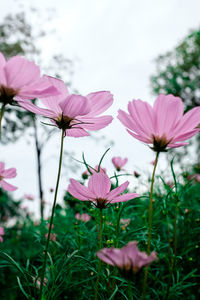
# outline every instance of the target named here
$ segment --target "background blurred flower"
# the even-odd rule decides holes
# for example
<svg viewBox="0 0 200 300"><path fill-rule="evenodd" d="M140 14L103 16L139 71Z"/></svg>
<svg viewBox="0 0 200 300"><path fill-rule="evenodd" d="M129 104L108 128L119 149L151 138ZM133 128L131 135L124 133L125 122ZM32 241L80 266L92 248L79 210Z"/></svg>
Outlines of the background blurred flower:
<svg viewBox="0 0 200 300"><path fill-rule="evenodd" d="M30 194L24 194L24 198L28 200L33 201L34 200L34 196Z"/></svg>
<svg viewBox="0 0 200 300"><path fill-rule="evenodd" d="M144 266L146 266L150 264L155 260L157 260L157 256L155 252L153 252L148 256L145 252L141 252L138 248L137 246L138 242L137 241L134 241L130 242L125 246L120 249L116 248L104 248L97 252L97 255L101 260L110 265L118 267L121 270L126 272L124 273L136 273Z"/></svg>
<svg viewBox="0 0 200 300"><path fill-rule="evenodd" d="M78 220L80 220L84 222L88 222L91 218L91 216L86 213L80 214L81 213L76 213L75 218Z"/></svg>
<svg viewBox="0 0 200 300"><path fill-rule="evenodd" d="M57 235L55 233L51 233L50 236L50 240L52 241L56 241L56 239ZM48 234L49 233L45 234L45 238L47 239L48 238Z"/></svg>
<svg viewBox="0 0 200 300"><path fill-rule="evenodd" d="M121 157L113 157L112 160L112 162L116 169L118 171L122 170L122 167L127 163L128 159L126 158L122 159Z"/></svg>
<svg viewBox="0 0 200 300"><path fill-rule="evenodd" d="M121 110L118 111L118 118L127 129L128 133L137 139L145 143L152 145L152 149L157 152L166 151L166 148L171 148L180 147L188 144L181 142L195 135L200 130L197 127L200 122L200 107L195 107L185 114L183 116L184 110L182 100L178 97L171 95L166 95L160 94L156 100L153 107L146 102L139 100L134 100L128 104L128 108L129 114Z"/></svg>
<svg viewBox="0 0 200 300"><path fill-rule="evenodd" d="M124 231L126 228L130 223L131 219L129 218L125 219L121 218L120 221L121 227Z"/></svg>
<svg viewBox="0 0 200 300"><path fill-rule="evenodd" d="M18 188L6 182L4 179L11 178L12 178L16 177L17 173L16 175L16 169L14 168L5 169L5 164L2 162L0 162L0 184L3 189L7 191L14 191Z"/></svg>
<svg viewBox="0 0 200 300"><path fill-rule="evenodd" d="M3 237L5 233L4 230L4 228L0 226L0 242L3 242Z"/></svg>

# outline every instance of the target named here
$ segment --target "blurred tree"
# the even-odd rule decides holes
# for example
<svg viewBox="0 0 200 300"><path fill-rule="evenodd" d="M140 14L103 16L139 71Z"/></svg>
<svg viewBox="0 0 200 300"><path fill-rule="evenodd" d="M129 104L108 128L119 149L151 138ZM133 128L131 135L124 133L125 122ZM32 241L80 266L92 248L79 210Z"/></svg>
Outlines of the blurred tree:
<svg viewBox="0 0 200 300"><path fill-rule="evenodd" d="M156 94L162 93L171 94L181 97L184 102L186 111L196 106L200 105L200 29L194 31L190 34L172 51L160 56L156 60L157 74L152 76L151 79L153 91Z"/></svg>
<svg viewBox="0 0 200 300"><path fill-rule="evenodd" d="M153 92L156 94L164 93L165 94L172 94L181 97L184 103L185 107L185 112L192 108L200 105L200 28L192 32L174 49L170 51L163 55L160 55L156 60L156 74L151 77L151 81ZM197 153L199 153L200 141L200 137L197 135L197 145L198 149ZM185 151L184 155L188 153ZM199 162L200 157L198 157ZM181 154L179 157L181 158Z"/></svg>

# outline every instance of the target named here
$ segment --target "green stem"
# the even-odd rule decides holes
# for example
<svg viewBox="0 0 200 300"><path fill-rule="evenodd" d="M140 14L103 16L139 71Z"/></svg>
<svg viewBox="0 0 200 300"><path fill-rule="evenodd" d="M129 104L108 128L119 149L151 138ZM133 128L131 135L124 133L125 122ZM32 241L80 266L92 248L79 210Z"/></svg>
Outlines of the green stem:
<svg viewBox="0 0 200 300"><path fill-rule="evenodd" d="M133 300L132 290L131 281L132 280L128 280L128 292L129 300Z"/></svg>
<svg viewBox="0 0 200 300"><path fill-rule="evenodd" d="M173 265L172 261L171 250L170 233L170 231L169 220L168 215L166 215L166 218L168 230L168 244L169 260L169 271L170 275L169 275L167 287L166 296L165 300L168 300L170 288L172 277L172 266L173 268L172 264Z"/></svg>
<svg viewBox="0 0 200 300"><path fill-rule="evenodd" d="M1 108L0 117L0 141L1 139L1 126L4 113L5 109L5 104L3 104Z"/></svg>
<svg viewBox="0 0 200 300"><path fill-rule="evenodd" d="M102 213L102 209L100 209L100 214L99 219L100 217L99 224L98 238L99 240L99 251L102 247L102 226L103 220ZM101 261L99 258L98 266L98 270L96 283L95 292L95 300L99 299L98 298L98 294L99 282L100 278L101 266Z"/></svg>
<svg viewBox="0 0 200 300"><path fill-rule="evenodd" d="M147 250L147 254L150 255L151 245L152 226L152 221L153 203L153 190L155 174L156 169L158 161L159 156L159 152L157 152L156 155L155 162L152 175L150 191L149 208L149 220L148 237ZM148 274L148 265L145 269L144 280L143 284L143 288L142 299L144 300L146 296L146 286Z"/></svg>
<svg viewBox="0 0 200 300"><path fill-rule="evenodd" d="M53 222L54 214L56 203L58 189L59 183L60 178L62 161L63 149L63 144L65 132L64 130L62 131L61 142L60 152L59 165L57 179L55 192L53 205L52 208L51 218L50 221L48 234L47 238L46 245L44 253L44 259L42 268L41 279L40 289L39 300L43 299L42 298L42 295L44 280L46 266L47 260L47 256L49 244L51 231Z"/></svg>
<svg viewBox="0 0 200 300"><path fill-rule="evenodd" d="M172 274L173 274L176 263L177 246L177 223L178 207L178 198L176 198L175 216L174 223L174 256L172 266Z"/></svg>

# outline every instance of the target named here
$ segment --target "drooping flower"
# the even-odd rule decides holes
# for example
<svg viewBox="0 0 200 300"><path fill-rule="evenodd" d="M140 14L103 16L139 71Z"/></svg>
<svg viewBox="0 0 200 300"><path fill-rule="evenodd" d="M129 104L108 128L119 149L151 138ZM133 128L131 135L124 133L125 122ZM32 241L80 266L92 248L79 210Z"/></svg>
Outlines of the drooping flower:
<svg viewBox="0 0 200 300"><path fill-rule="evenodd" d="M112 162L117 171L123 170L122 169L122 167L127 163L128 159L126 158L122 159L121 157L113 157L112 160Z"/></svg>
<svg viewBox="0 0 200 300"><path fill-rule="evenodd" d="M158 259L157 258L156 252L152 252L149 256L144 252L139 251L137 244L139 243L137 241L133 241L131 242L130 242L125 246L120 249L118 248L104 248L97 252L97 256L104 262L110 265L118 267L120 270L127 274L137 273L141 268L150 264L154 261Z"/></svg>
<svg viewBox="0 0 200 300"><path fill-rule="evenodd" d="M0 226L0 242L3 242L3 237L5 233L4 228Z"/></svg>
<svg viewBox="0 0 200 300"><path fill-rule="evenodd" d="M16 175L16 169L14 168L5 169L5 164L2 162L0 162L0 184L3 189L7 191L14 191L18 188L6 182L4 179L11 178L12 178L16 177L17 173Z"/></svg>
<svg viewBox="0 0 200 300"><path fill-rule="evenodd" d="M118 111L118 118L127 129L128 133L137 139L145 143L152 145L152 149L157 152L166 151L167 148L173 148L188 145L184 141L195 135L200 130L197 127L200 122L200 107L195 107L185 114L184 113L183 103L181 99L172 95L166 95L160 94L156 100L153 107L146 102L139 100L134 100L128 104L128 108L129 114L121 110Z"/></svg>
<svg viewBox="0 0 200 300"><path fill-rule="evenodd" d="M57 95L58 93L57 89L52 85L47 76L40 77L40 68L33 62L29 61L25 58L20 56L12 56L7 62L2 53L0 51L0 101L3 105L12 104L17 96L24 100L37 98L38 97L46 97L52 95Z"/></svg>
<svg viewBox="0 0 200 300"><path fill-rule="evenodd" d="M91 218L91 216L86 213L80 214L81 213L76 213L75 218L78 220L80 220L84 222L88 222Z"/></svg>
<svg viewBox="0 0 200 300"><path fill-rule="evenodd" d="M136 171L133 172L133 173L136 178L140 177L140 174Z"/></svg>
<svg viewBox="0 0 200 300"><path fill-rule="evenodd" d="M57 96L47 97L41 100L46 109L37 106L32 103L23 102L18 98L18 103L24 108L32 112L46 117L50 119L52 123L60 129L65 130L65 135L70 136L77 137L88 136L89 134L86 130L98 130L103 128L111 122L113 118L110 116L98 116L110 107L113 102L113 97L111 93L107 91L97 92L86 95L88 96L83 96L75 94L69 94L68 90L66 86L63 81L53 78L48 79L55 87L61 94Z"/></svg>
<svg viewBox="0 0 200 300"><path fill-rule="evenodd" d="M78 199L82 201L91 201L96 207L101 209L106 208L110 204L114 203L127 201L140 196L135 193L129 193L121 195L128 186L129 182L127 181L118 187L110 191L111 187L111 183L110 179L107 174L102 171L98 173L93 173L90 177L87 188L74 179L70 179L70 184L68 187L68 192L73 196Z"/></svg>

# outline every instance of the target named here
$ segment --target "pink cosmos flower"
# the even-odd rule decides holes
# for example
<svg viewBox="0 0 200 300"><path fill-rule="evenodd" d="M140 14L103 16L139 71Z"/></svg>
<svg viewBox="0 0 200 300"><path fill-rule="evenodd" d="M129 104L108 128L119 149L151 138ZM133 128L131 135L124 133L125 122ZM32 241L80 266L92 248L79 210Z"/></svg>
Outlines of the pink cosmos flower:
<svg viewBox="0 0 200 300"><path fill-rule="evenodd" d="M33 201L34 200L34 196L30 194L24 194L24 198L28 200Z"/></svg>
<svg viewBox="0 0 200 300"><path fill-rule="evenodd" d="M88 222L91 218L91 216L86 213L84 213L81 215L80 213L76 213L75 218L78 220L80 220L84 222Z"/></svg>
<svg viewBox="0 0 200 300"><path fill-rule="evenodd" d="M40 289L41 282L41 278L39 277L35 277L34 276L33 281L36 285L36 288L39 289ZM45 276L44 279L43 286L46 286L48 282L48 280Z"/></svg>
<svg viewBox="0 0 200 300"><path fill-rule="evenodd" d="M4 228L0 226L0 234L2 237L5 233Z"/></svg>
<svg viewBox="0 0 200 300"><path fill-rule="evenodd" d="M118 118L127 129L128 133L137 139L145 143L152 145L152 149L157 152L166 151L167 148L173 148L187 145L184 141L193 136L200 130L197 127L200 122L200 107L195 107L185 114L183 116L184 110L182 100L178 97L171 95L166 95L160 94L156 100L153 107L146 102L139 100L134 100L128 104L128 108L129 114L121 110L118 111Z"/></svg>
<svg viewBox="0 0 200 300"><path fill-rule="evenodd" d="M125 219L121 218L120 221L121 227L124 231L126 228L130 223L131 219L129 218Z"/></svg>
<svg viewBox="0 0 200 300"><path fill-rule="evenodd" d="M116 169L118 171L122 170L122 167L127 163L128 159L126 158L122 159L121 157L113 157L112 160L112 162Z"/></svg>
<svg viewBox="0 0 200 300"><path fill-rule="evenodd" d="M188 181L189 180L193 180L194 179L198 182L200 182L200 174L194 174L187 176Z"/></svg>
<svg viewBox="0 0 200 300"><path fill-rule="evenodd" d="M0 226L0 242L3 242L3 235L5 234L4 229L4 228Z"/></svg>
<svg viewBox="0 0 200 300"><path fill-rule="evenodd" d="M3 189L7 191L14 191L18 188L6 182L4 179L11 178L17 177L16 176L16 169L14 168L10 168L6 170L5 168L5 164L2 162L0 162L0 184Z"/></svg>
<svg viewBox="0 0 200 300"><path fill-rule="evenodd" d="M139 197L139 195L135 193L129 193L122 195L120 194L128 187L129 183L128 181L124 182L123 184L116 188L110 191L111 187L111 183L110 179L107 174L102 171L98 173L94 173L90 177L87 188L74 179L70 179L70 184L68 187L68 192L76 198L82 201L90 201L95 204L96 207L101 209L106 208L108 204L112 203L121 202L127 201L136 197Z"/></svg>
<svg viewBox="0 0 200 300"><path fill-rule="evenodd" d="M57 89L53 86L46 76L40 77L40 70L38 66L36 66L34 62L28 61L25 57L17 56L11 57L7 62L2 53L0 51L0 103L3 103L4 105L13 103L17 96L24 100L29 99L33 99L39 97L44 97L52 95L57 95L58 93Z"/></svg>
<svg viewBox="0 0 200 300"><path fill-rule="evenodd" d="M54 233L50 233L50 240L52 241L56 241L56 239L57 235ZM47 239L48 238L48 234L49 233L45 234L45 238Z"/></svg>
<svg viewBox="0 0 200 300"><path fill-rule="evenodd" d="M98 116L110 107L113 102L113 97L110 92L105 91L88 94L87 96L76 95L74 94L69 94L68 90L63 81L53 78L48 79L55 87L61 94L57 96L47 97L45 99L41 99L43 105L47 107L46 109L37 106L32 103L20 101L18 101L21 106L26 109L32 112L49 118L54 125L63 130L65 130L65 135L70 136L77 137L88 136L89 134L86 130L98 130L103 128L111 122L113 118L110 116Z"/></svg>
<svg viewBox="0 0 200 300"><path fill-rule="evenodd" d="M140 252L137 246L138 242L137 241L134 241L130 242L125 246L120 249L116 248L104 248L97 252L97 255L101 260L110 265L118 267L118 268L126 273L136 273L144 266L146 266L150 264L155 260L157 260L157 256L155 252L152 252L149 256L144 252Z"/></svg>
<svg viewBox="0 0 200 300"><path fill-rule="evenodd" d="M48 230L50 226L50 223L48 223L47 226ZM54 224L52 224L51 227L52 230L54 228Z"/></svg>

